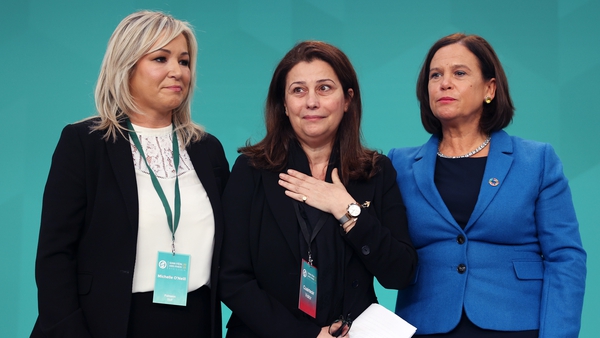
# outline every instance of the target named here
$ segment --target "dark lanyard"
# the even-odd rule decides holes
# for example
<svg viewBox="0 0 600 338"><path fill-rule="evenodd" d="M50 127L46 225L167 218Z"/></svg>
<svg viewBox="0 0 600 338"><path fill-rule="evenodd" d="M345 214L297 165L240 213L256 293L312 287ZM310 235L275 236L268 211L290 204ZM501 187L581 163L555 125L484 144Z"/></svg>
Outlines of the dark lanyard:
<svg viewBox="0 0 600 338"><path fill-rule="evenodd" d="M159 197L164 207L169 228L172 234L172 252L175 256L175 247L174 243L175 239L175 233L179 224L181 207L180 192L178 180L179 154L179 150L177 137L175 129L173 131L172 140L172 147L176 178L175 182L174 211L174 217L164 192L155 174L149 165L138 137L130 121L128 120L128 124L129 134L146 165L149 171L153 186Z"/></svg>
<svg viewBox="0 0 600 338"><path fill-rule="evenodd" d="M298 202L294 202L295 211L304 238L308 246L308 263L312 266L313 259L312 258L311 248L311 244L316 237L319 232L322 228L329 214L323 212L314 228L311 235L309 235L308 228L306 221L302 216L300 210Z"/></svg>

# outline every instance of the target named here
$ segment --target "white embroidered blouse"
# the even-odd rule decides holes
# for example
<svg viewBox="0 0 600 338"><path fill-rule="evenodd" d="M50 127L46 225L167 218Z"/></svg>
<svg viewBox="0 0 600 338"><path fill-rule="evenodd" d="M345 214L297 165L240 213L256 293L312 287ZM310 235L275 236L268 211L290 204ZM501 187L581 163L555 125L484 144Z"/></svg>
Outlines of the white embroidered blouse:
<svg viewBox="0 0 600 338"><path fill-rule="evenodd" d="M214 243L214 219L211 204L207 194L195 171L187 151L180 145L180 160L178 173L181 198L181 218L175 234L175 252L191 255L190 262L188 291L192 291L210 283L210 272ZM139 218L136 261L134 270L132 292L146 292L154 290L158 251L171 252L172 237L167 221L164 207L152 184L148 169L134 143L130 140L137 182L139 206ZM176 173L174 166L172 146L172 126L161 128L149 128L133 125L149 165L157 177L172 210L174 209L174 192Z"/></svg>

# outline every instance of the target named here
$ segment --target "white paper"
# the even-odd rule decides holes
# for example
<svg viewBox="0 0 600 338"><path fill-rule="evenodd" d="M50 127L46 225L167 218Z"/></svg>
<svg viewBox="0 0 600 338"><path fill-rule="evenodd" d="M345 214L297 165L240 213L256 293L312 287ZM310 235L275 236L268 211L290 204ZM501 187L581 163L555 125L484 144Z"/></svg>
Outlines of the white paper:
<svg viewBox="0 0 600 338"><path fill-rule="evenodd" d="M416 328L394 313L383 306L375 303L368 307L357 319L353 321L349 334L349 338L384 338L388 337L399 338L408 338L413 336L416 331Z"/></svg>

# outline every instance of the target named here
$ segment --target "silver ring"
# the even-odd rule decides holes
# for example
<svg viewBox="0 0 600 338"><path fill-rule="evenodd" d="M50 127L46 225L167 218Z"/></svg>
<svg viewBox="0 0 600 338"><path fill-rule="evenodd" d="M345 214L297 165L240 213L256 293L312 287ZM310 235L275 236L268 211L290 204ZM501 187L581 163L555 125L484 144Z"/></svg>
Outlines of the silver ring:
<svg viewBox="0 0 600 338"><path fill-rule="evenodd" d="M306 203L307 198L304 194L302 197L302 202L305 203Z"/></svg>

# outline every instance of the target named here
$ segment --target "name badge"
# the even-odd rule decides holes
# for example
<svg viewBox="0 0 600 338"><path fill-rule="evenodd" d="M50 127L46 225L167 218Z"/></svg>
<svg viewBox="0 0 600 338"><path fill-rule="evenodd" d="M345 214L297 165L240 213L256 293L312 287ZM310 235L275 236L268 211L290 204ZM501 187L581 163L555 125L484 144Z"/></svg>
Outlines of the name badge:
<svg viewBox="0 0 600 338"><path fill-rule="evenodd" d="M299 303L298 308L307 314L314 318L316 317L317 299L317 268L311 265L303 258L301 268L301 275L299 295Z"/></svg>
<svg viewBox="0 0 600 338"><path fill-rule="evenodd" d="M157 303L182 306L186 306L188 289L189 271L190 255L180 254L174 254L171 252L158 252L153 302Z"/></svg>

